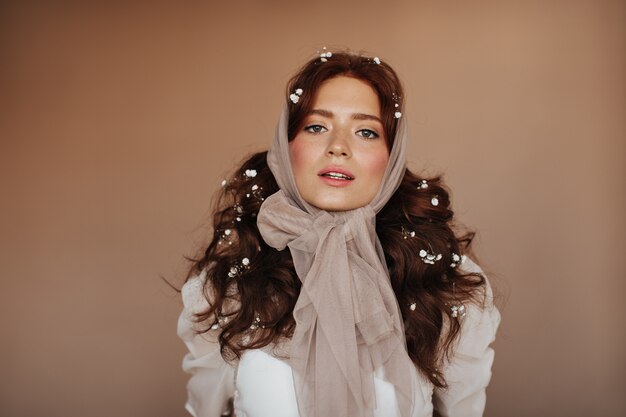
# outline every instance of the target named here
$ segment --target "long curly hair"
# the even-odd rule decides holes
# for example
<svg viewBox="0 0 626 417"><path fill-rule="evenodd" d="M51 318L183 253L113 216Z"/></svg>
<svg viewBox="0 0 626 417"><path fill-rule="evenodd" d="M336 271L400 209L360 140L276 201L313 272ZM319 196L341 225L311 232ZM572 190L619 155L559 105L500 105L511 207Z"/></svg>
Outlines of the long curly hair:
<svg viewBox="0 0 626 417"><path fill-rule="evenodd" d="M247 349L261 348L293 335L295 324L292 313L300 292L301 285L288 250L278 251L264 243L256 224L256 216L264 198L278 191L279 187L267 164L267 151L253 154L242 163L223 186L215 202L213 221L213 237L208 245L196 258L188 258L192 263L186 281L206 270L207 278L204 284L204 295L210 306L195 317L198 323L207 324L201 332L217 331L222 355L226 360L235 360ZM440 368L443 359L451 355L460 331L460 324L452 315L451 306L461 303L480 302L486 278L476 273L463 273L452 265L457 256L469 254L474 232L468 231L457 237L448 192L440 176L424 178L407 169L398 189L376 217L376 230L384 251L392 285L403 316L408 353L417 368L437 387L445 387L446 383ZM297 107L289 100L289 117L288 136L291 141L299 130L314 101L315 92L324 81L337 76L355 77L370 84L379 97L383 124L389 149L395 136L398 120L394 115L402 106L402 86L394 70L381 60L347 52L335 53L325 61L317 58L311 60L288 82L286 98L299 88L306 92L299 95ZM441 255L441 260L430 263L419 261L418 254L423 250ZM434 197L438 199L437 206L430 203Z"/></svg>

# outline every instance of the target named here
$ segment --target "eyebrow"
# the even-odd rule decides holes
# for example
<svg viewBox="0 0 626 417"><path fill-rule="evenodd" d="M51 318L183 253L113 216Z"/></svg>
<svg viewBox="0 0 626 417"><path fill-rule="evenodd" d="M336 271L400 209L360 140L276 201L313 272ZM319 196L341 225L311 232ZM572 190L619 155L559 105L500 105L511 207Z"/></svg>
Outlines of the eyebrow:
<svg viewBox="0 0 626 417"><path fill-rule="evenodd" d="M352 114L352 120L373 120L378 122L382 124L382 120L376 116L363 113L356 113ZM316 114L325 117L329 118L333 118L334 114L330 111L321 109L314 109L310 111L309 115Z"/></svg>

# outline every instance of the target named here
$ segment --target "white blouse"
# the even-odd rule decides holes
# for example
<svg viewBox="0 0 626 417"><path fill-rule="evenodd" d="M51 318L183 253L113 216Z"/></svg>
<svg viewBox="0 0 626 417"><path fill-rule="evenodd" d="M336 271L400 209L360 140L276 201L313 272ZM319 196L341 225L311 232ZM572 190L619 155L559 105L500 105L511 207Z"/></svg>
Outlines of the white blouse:
<svg viewBox="0 0 626 417"><path fill-rule="evenodd" d="M188 398L185 408L193 417L217 417L228 411L230 398L234 399L233 406L237 417L300 417L298 412L291 368L286 362L271 355L270 350L256 349L245 351L237 364L231 365L222 358L216 330L201 334L194 332L200 326L193 321L193 314L207 309L208 303L201 292L206 278L206 271L189 279L181 289L184 307L178 322L178 334L189 350L183 360L183 370L192 375L187 384ZM414 376L419 382L415 384L422 392L416 393L413 417L431 417L435 408L442 417L470 417L483 416L486 399L485 389L490 381L494 352L489 346L494 340L497 328L500 322L500 313L494 305L491 287L487 281L487 297L484 308L471 304L466 306L466 315L462 320L460 337L453 356L442 371L448 384L448 389L437 389L415 369ZM380 371L374 377L377 408L374 413L375 417L399 417L393 386L381 378ZM483 272L474 262L467 258L460 267L469 272Z"/></svg>

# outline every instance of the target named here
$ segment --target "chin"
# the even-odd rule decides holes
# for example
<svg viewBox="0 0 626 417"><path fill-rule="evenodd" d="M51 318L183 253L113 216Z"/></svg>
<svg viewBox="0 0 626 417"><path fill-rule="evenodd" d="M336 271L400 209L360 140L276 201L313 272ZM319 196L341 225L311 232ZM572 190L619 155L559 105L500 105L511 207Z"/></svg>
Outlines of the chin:
<svg viewBox="0 0 626 417"><path fill-rule="evenodd" d="M319 209L327 211L346 211L355 209L361 207L365 205L365 203L361 204L358 202L354 202L322 201L314 201L309 203Z"/></svg>

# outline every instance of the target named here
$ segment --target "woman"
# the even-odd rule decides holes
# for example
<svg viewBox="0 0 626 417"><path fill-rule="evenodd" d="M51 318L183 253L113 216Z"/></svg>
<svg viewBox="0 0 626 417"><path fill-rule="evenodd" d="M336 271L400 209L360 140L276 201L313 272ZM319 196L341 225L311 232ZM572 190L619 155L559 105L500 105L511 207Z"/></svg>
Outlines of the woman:
<svg viewBox="0 0 626 417"><path fill-rule="evenodd" d="M288 83L287 100L271 149L246 159L232 179L223 182L223 190L214 217L214 237L201 258L196 260L182 289L184 307L177 330L189 349L182 366L189 374L187 410L197 417L228 415L231 402L238 417L405 416L482 416L493 357L492 343L500 318L488 283L479 267L467 257L473 234L457 237L453 231L449 195L439 178L424 179L410 172L405 165L406 131L402 116L402 87L393 69L378 58L326 51L310 61Z"/></svg>

